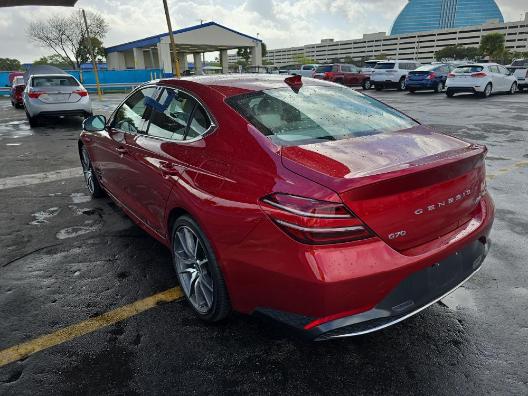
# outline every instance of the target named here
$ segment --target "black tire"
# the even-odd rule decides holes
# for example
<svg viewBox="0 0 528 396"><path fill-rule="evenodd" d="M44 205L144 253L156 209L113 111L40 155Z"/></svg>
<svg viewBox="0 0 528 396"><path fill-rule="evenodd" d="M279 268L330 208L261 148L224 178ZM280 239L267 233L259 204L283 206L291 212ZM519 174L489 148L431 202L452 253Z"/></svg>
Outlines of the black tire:
<svg viewBox="0 0 528 396"><path fill-rule="evenodd" d="M362 84L362 85L363 90L370 90L372 88L372 84L370 80L371 79L365 79Z"/></svg>
<svg viewBox="0 0 528 396"><path fill-rule="evenodd" d="M383 86L381 85L375 85L375 90L377 91L381 91L383 90Z"/></svg>
<svg viewBox="0 0 528 396"><path fill-rule="evenodd" d="M437 93L441 93L443 91L444 87L443 83L441 82L439 82L434 88L434 92Z"/></svg>
<svg viewBox="0 0 528 396"><path fill-rule="evenodd" d="M517 87L517 83L515 82L514 82L511 87L509 91L509 94L512 95L516 93L518 89Z"/></svg>
<svg viewBox="0 0 528 396"><path fill-rule="evenodd" d="M523 93L525 88L526 87L520 86L522 87L518 87L518 91L519 93Z"/></svg>
<svg viewBox="0 0 528 396"><path fill-rule="evenodd" d="M487 97L491 96L492 90L493 88L491 83L488 83L485 88L485 90L481 93L478 95L483 98L489 98Z"/></svg>
<svg viewBox="0 0 528 396"><path fill-rule="evenodd" d="M80 151L80 159L87 188L93 198L100 198L106 195L104 190L101 186L97 178L97 176L92 165L87 148L82 144Z"/></svg>
<svg viewBox="0 0 528 396"><path fill-rule="evenodd" d="M452 90L448 89L447 88L446 93L447 97L452 98L454 96L454 92Z"/></svg>
<svg viewBox="0 0 528 396"><path fill-rule="evenodd" d="M398 85L398 91L404 91L406 87L405 79L406 78L402 77L399 82Z"/></svg>
<svg viewBox="0 0 528 396"><path fill-rule="evenodd" d="M11 100L11 104L13 108L14 106L16 109L17 105L15 104L16 103Z"/></svg>
<svg viewBox="0 0 528 396"><path fill-rule="evenodd" d="M189 215L183 215L176 220L172 226L171 243L173 264L176 272L183 292L189 304L200 319L209 322L217 322L226 318L231 310L231 306L228 293L222 273L219 267L213 250L208 240L196 222ZM181 233L186 233L189 229L191 232L191 240L195 240L199 248L193 249L195 253L194 259L197 264L200 260L198 275L190 276L191 280L184 278L184 274L189 271L194 264L190 263L193 258L181 257L186 254L182 245ZM203 285L212 284L212 290L208 289L212 300L209 304L204 297L202 298L203 304L198 307L194 305L198 303L197 292L199 281L202 295L205 297ZM197 302L193 302L189 294L193 294ZM182 266L187 266L186 270L182 271ZM194 288L194 292L189 291ZM201 260L197 258L200 256ZM207 281L204 280L206 276Z"/></svg>
<svg viewBox="0 0 528 396"><path fill-rule="evenodd" d="M30 116L28 112L26 110L26 116L28 120L30 127L32 128L40 126L40 124L38 116L33 116L35 117Z"/></svg>

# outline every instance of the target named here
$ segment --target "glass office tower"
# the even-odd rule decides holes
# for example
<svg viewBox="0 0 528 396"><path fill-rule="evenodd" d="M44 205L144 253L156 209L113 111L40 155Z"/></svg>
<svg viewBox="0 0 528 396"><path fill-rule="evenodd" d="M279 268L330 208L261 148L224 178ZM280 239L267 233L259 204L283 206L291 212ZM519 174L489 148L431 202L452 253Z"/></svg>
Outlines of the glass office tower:
<svg viewBox="0 0 528 396"><path fill-rule="evenodd" d="M442 29L457 28L474 25L479 25L490 20L497 20L500 22L505 22L503 16L499 8L494 0L410 0L396 19L391 31L391 35L410 33Z"/></svg>

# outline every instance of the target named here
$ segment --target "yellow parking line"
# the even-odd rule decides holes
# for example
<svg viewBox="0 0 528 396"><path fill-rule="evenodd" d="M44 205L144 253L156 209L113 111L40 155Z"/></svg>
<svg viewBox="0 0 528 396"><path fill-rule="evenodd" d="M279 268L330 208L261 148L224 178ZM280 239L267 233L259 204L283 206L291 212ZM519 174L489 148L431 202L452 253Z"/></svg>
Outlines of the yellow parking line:
<svg viewBox="0 0 528 396"><path fill-rule="evenodd" d="M24 358L35 353L71 340L102 328L116 323L155 307L160 303L174 301L183 297L182 291L178 286L165 291L105 313L101 315L81 322L61 329L53 333L45 335L0 351L0 367Z"/></svg>
<svg viewBox="0 0 528 396"><path fill-rule="evenodd" d="M496 172L488 174L487 178L488 180L492 180L499 176L501 176L509 173L517 169L528 167L528 160L522 160L513 164L512 166L508 167L504 167L497 170Z"/></svg>

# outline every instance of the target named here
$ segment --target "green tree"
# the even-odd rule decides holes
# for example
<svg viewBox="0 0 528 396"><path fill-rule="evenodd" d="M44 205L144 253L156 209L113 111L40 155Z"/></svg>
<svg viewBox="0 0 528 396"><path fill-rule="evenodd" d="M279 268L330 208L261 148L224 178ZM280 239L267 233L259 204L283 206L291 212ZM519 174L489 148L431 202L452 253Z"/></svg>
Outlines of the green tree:
<svg viewBox="0 0 528 396"><path fill-rule="evenodd" d="M480 50L485 56L489 56L493 60L497 60L504 54L505 48L505 38L504 34L500 33L489 33L482 37L480 45Z"/></svg>
<svg viewBox="0 0 528 396"><path fill-rule="evenodd" d="M241 62L240 59L237 63L242 65L243 67L247 67L249 64L250 59L251 55L250 50L247 48L239 48L237 51L237 57L242 58Z"/></svg>
<svg viewBox="0 0 528 396"><path fill-rule="evenodd" d="M316 63L315 60L309 57L299 54L298 54L293 57L294 63L299 64L311 64Z"/></svg>
<svg viewBox="0 0 528 396"><path fill-rule="evenodd" d="M21 69L21 64L19 60L10 58L0 58L0 70L5 71L17 71Z"/></svg>
<svg viewBox="0 0 528 396"><path fill-rule="evenodd" d="M71 68L71 65L69 61L64 59L63 57L57 54L53 54L48 56L44 56L38 59L33 62L34 65L51 65L62 69L66 69Z"/></svg>
<svg viewBox="0 0 528 396"><path fill-rule="evenodd" d="M76 53L76 57L80 64L87 63L91 61L91 57L87 40L89 39L85 38L79 47ZM102 42L99 38L95 37L90 38L95 57L97 62L100 62L104 60L106 56L106 52Z"/></svg>
<svg viewBox="0 0 528 396"><path fill-rule="evenodd" d="M435 58L437 61L454 60L469 60L474 61L479 59L482 55L480 49L475 47L466 47L462 45L449 45L440 50L435 53Z"/></svg>
<svg viewBox="0 0 528 396"><path fill-rule="evenodd" d="M263 42L261 42L261 55L263 59L267 54L267 45Z"/></svg>

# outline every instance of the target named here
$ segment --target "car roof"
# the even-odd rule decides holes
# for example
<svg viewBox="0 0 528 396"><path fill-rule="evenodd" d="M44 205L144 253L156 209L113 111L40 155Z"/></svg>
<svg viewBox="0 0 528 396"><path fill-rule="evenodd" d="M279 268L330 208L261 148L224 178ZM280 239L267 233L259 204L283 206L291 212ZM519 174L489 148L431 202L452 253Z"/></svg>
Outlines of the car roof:
<svg viewBox="0 0 528 396"><path fill-rule="evenodd" d="M30 76L33 77L70 77L75 78L71 75L67 74L34 74Z"/></svg>
<svg viewBox="0 0 528 396"><path fill-rule="evenodd" d="M217 74L219 75L196 76L186 77L179 79L166 79L160 80L159 84L166 84L177 85L178 81L186 81L212 88L219 92L225 96L232 96L245 93L256 92L270 89L283 88L288 87L284 79L292 77L290 76L267 74ZM321 80L300 77L304 86L332 86L335 84Z"/></svg>

